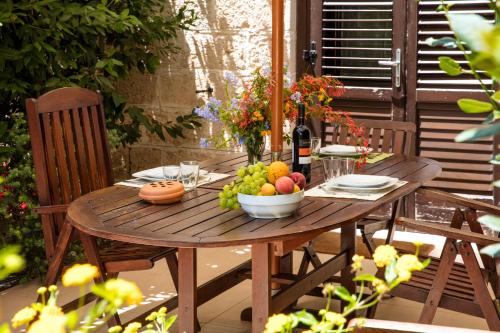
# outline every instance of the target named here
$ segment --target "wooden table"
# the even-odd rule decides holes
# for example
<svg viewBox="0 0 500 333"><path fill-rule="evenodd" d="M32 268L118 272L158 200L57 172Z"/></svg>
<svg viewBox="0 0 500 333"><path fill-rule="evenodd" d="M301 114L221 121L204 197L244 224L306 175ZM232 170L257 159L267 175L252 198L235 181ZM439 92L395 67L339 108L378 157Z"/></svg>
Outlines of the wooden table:
<svg viewBox="0 0 500 333"><path fill-rule="evenodd" d="M196 307L251 276L252 280L252 332L262 332L269 315L283 310L297 299L340 271L342 284L353 291L354 287L350 270L351 259L355 252L356 222L385 204L410 194L425 182L437 176L442 169L438 163L429 159L394 156L379 163L366 166L362 173L398 177L410 183L373 202L356 200L321 198L305 198L297 212L288 218L276 219L254 219L240 210L233 211L223 210L218 206L218 192L228 179L204 186L186 194L180 203L163 206L155 206L138 199L138 188L114 186L82 196L70 205L67 216L68 221L81 231L94 236L133 243L170 247L178 247L179 263L178 323L180 332L194 333L196 329ZM273 254L289 259L292 249L313 239L322 233L341 227L341 253L322 264L313 271L301 277L291 274L291 260L283 260L283 275L271 277L271 263ZM211 281L197 288L196 265L196 249L204 247L222 247L252 244L252 259ZM202 163L204 168L220 172L234 172L240 166L246 164L246 157L240 153ZM313 166L313 175L310 187L322 182L321 165L317 161ZM284 287L271 298L271 280L280 282ZM172 300L168 308L176 307L176 300ZM285 160L290 158L290 152L283 154ZM265 162L270 158L268 153L264 158Z"/></svg>

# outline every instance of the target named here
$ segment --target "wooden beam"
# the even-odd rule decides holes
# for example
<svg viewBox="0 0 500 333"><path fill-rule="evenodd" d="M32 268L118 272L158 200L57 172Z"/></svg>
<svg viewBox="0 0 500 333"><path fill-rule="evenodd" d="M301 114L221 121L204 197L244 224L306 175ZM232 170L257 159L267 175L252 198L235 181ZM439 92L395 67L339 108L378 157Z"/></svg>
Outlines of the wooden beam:
<svg viewBox="0 0 500 333"><path fill-rule="evenodd" d="M271 106L272 113L271 130L271 150L273 154L273 160L279 159L283 148L282 131L283 133L283 78L284 70L283 66L284 50L284 0L272 0L272 74L273 84Z"/></svg>

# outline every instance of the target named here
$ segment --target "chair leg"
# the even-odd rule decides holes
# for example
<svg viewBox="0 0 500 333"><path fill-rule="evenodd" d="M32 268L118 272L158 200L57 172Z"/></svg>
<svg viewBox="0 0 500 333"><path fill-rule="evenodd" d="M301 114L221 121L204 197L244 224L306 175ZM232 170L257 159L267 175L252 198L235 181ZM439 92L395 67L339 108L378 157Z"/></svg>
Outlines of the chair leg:
<svg viewBox="0 0 500 333"><path fill-rule="evenodd" d="M74 228L70 223L64 223L59 236L56 246L55 251L49 266L45 281L45 285L48 286L55 284L57 281L61 272L63 265L63 260L68 248L71 239L74 232Z"/></svg>
<svg viewBox="0 0 500 333"><path fill-rule="evenodd" d="M375 244L373 240L374 234L375 233L365 233L364 229L361 229L361 233L364 245L366 246L371 256L373 256L374 251L375 249Z"/></svg>
<svg viewBox="0 0 500 333"><path fill-rule="evenodd" d="M100 275L95 279L95 283L103 283L108 277L103 262L100 260L96 241L94 237L80 232L80 238L82 242L85 254L89 263L97 267L99 271ZM121 325L120 319L118 313L115 313L108 322L108 327L112 327L117 325Z"/></svg>
<svg viewBox="0 0 500 333"><path fill-rule="evenodd" d="M494 303L490 296L487 286L484 282L482 273L475 254L470 243L462 241L459 245L458 248L464 262L468 274L472 283L475 293L475 297L480 306L484 316L490 329L494 331L500 331L500 319Z"/></svg>
<svg viewBox="0 0 500 333"><path fill-rule="evenodd" d="M433 320L441 299L441 297L446 286L448 278L452 270L456 257L458 253L453 240L447 239L444 246L439 266L436 273L435 278L428 294L422 311L420 316L419 323L427 324L431 324Z"/></svg>

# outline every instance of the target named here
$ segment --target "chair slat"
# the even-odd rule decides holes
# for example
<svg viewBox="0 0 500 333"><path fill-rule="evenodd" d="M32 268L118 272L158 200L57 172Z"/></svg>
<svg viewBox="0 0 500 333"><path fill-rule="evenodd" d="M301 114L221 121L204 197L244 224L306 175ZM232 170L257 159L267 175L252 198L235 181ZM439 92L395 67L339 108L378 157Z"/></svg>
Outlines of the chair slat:
<svg viewBox="0 0 500 333"><path fill-rule="evenodd" d="M348 128L346 127L341 127L340 129L340 133L338 139L338 143L341 144L346 144L347 142L347 138L349 133L348 132Z"/></svg>
<svg viewBox="0 0 500 333"><path fill-rule="evenodd" d="M88 165L89 170L91 179L92 189L93 190L99 189L98 171L96 161L96 153L94 143L94 135L93 135L89 116L88 109L86 108L82 111L81 116L83 124L83 131L86 142Z"/></svg>
<svg viewBox="0 0 500 333"><path fill-rule="evenodd" d="M105 162L104 151L98 147L96 150L96 156L97 162L96 169L99 175L98 179L100 187L105 187L107 183L108 179L107 178L107 174L105 166ZM99 120L99 115L96 106L90 106L90 115L94 132L95 143L99 143L102 142L101 129L100 121Z"/></svg>
<svg viewBox="0 0 500 333"><path fill-rule="evenodd" d="M379 152L380 139L381 135L381 129L379 128L373 128L372 135L369 144L369 146L374 149L372 150L375 152Z"/></svg>
<svg viewBox="0 0 500 333"><path fill-rule="evenodd" d="M45 158L47 166L47 170L50 187L50 197L53 204L59 204L63 203L61 200L60 189L58 183L58 179L55 153L55 149L53 141L53 135L51 121L52 115L47 113L41 115L43 120L44 136L44 142L39 144L43 145L43 149L45 152Z"/></svg>
<svg viewBox="0 0 500 333"><path fill-rule="evenodd" d="M68 170L68 166L64 144L64 138L63 134L61 121L60 116L60 112L52 112L53 122L53 129L54 139L56 158L57 167L59 175L59 185L61 190L62 196L62 203L67 203L71 202L71 194L70 176Z"/></svg>
<svg viewBox="0 0 500 333"><path fill-rule="evenodd" d="M391 148L393 141L393 131L389 129L384 129L383 139L381 151L384 152L392 152Z"/></svg>
<svg viewBox="0 0 500 333"><path fill-rule="evenodd" d="M393 152L397 154L403 154L404 151L406 147L404 145L404 137L405 133L402 131L396 131L394 136L393 147Z"/></svg>
<svg viewBox="0 0 500 333"><path fill-rule="evenodd" d="M80 110L77 108L71 110L71 113L74 125L75 137L75 148L77 152L78 156L78 160L80 180L81 188L83 193L87 193L91 191L91 179L89 175L86 151L86 147L83 133L82 122L80 116Z"/></svg>
<svg viewBox="0 0 500 333"><path fill-rule="evenodd" d="M69 169L70 177L72 188L72 198L77 198L81 193L80 183L79 181L80 177L79 173L76 153L74 141L74 133L72 124L70 116L70 110L62 112L64 135L66 146L66 151L69 164Z"/></svg>

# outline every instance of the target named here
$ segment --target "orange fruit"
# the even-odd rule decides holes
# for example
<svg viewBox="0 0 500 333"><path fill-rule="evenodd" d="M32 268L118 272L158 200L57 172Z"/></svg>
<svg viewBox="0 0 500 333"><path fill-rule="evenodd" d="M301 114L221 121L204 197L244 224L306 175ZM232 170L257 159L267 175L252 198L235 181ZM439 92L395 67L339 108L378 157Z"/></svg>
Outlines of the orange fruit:
<svg viewBox="0 0 500 333"><path fill-rule="evenodd" d="M275 194L276 192L275 186L271 184L267 183L265 183L261 188L260 193L264 196L271 196Z"/></svg>
<svg viewBox="0 0 500 333"><path fill-rule="evenodd" d="M288 165L281 161L276 161L271 163L268 167L267 174L267 178L268 180L271 184L275 184L276 180L281 177L286 176L288 176L289 172Z"/></svg>

